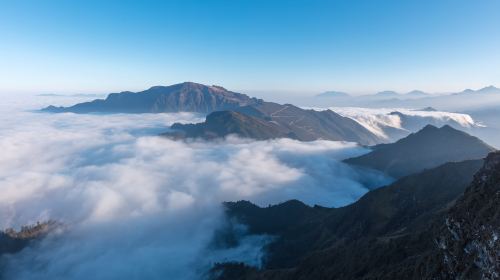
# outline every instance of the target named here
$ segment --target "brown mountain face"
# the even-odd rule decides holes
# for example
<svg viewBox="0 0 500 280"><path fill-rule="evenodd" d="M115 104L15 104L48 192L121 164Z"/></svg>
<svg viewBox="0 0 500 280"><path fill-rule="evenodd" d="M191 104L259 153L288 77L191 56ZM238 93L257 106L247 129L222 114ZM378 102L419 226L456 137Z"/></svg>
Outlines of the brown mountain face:
<svg viewBox="0 0 500 280"><path fill-rule="evenodd" d="M446 162L454 162L466 160L484 158L490 152L496 150L478 138L446 125L440 128L430 125L428 125L421 130L406 137L394 143L374 146L372 152L358 157L345 160L346 163L363 166L379 170L388 174L396 178L419 172L425 169L436 167Z"/></svg>
<svg viewBox="0 0 500 280"><path fill-rule="evenodd" d="M70 107L60 107L50 106L44 109L44 111L55 112L91 113L154 113L177 112L191 112L208 113L220 110L227 110L256 103L258 99L249 97L247 95L229 91L222 87L216 86L210 86L189 82L167 86L156 86L141 92L125 92L109 94L106 99L97 99L90 102L80 103Z"/></svg>
<svg viewBox="0 0 500 280"><path fill-rule="evenodd" d="M197 137L210 139L214 136L223 137L231 134L258 139L269 139L286 137L303 141L311 141L321 139L339 141L349 141L367 145L379 143L380 139L364 127L352 119L344 117L330 110L322 111L306 110L289 104L283 105L270 102L260 101L252 105L235 108L232 113L225 113L215 112L208 116L204 123L193 125L174 124L173 129L177 130L176 136L183 135L188 138L193 138ZM266 126L266 133L262 132ZM225 125L216 125L223 122ZM221 120L223 116L225 120Z"/></svg>
<svg viewBox="0 0 500 280"><path fill-rule="evenodd" d="M500 207L500 153L492 153L485 162L478 160L447 164L413 175L405 177L388 186L370 192L351 205L340 208L309 207L297 201L261 208L248 202L226 203L229 220L236 220L248 226L250 234L269 234L277 237L268 247L265 265L261 270L236 263L215 264L211 276L216 279L497 279L499 271L500 243L498 239Z"/></svg>

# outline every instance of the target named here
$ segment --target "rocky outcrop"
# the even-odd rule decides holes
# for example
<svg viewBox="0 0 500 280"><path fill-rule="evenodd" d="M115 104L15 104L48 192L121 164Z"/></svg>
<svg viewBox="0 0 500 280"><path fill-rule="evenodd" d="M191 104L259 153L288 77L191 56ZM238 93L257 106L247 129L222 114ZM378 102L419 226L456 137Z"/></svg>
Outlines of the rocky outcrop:
<svg viewBox="0 0 500 280"><path fill-rule="evenodd" d="M472 184L445 217L445 223L436 239L437 244L442 254L443 270L441 274L450 279L500 279L500 152L490 154L487 158L484 166L475 176Z"/></svg>
<svg viewBox="0 0 500 280"><path fill-rule="evenodd" d="M45 222L39 223L32 225L24 226L18 231L11 228L4 231L0 231L0 256L4 254L12 254L20 251L30 244L32 241L41 239L47 234L59 226L60 226L57 222L53 221L49 221Z"/></svg>

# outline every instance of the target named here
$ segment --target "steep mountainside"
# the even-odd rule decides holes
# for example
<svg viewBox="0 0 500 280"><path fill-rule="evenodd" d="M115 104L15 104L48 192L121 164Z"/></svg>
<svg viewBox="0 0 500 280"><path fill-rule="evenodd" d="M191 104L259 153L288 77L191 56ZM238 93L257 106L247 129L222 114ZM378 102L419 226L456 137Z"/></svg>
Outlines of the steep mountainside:
<svg viewBox="0 0 500 280"><path fill-rule="evenodd" d="M175 124L172 128L184 132L185 137L194 137L211 138L214 134L221 137L233 133L245 137L252 135L258 135L257 139L267 139L285 137L293 138L303 141L311 141L320 139L357 142L364 145L370 145L379 143L380 139L366 128L350 118L344 117L330 110L322 111L306 110L289 104L283 105L275 103L261 101L254 104L233 109L239 114L231 113L224 113L225 118L223 127L217 126L214 121L223 116L219 113L214 113L217 117L209 115L205 123L196 125L189 125ZM258 128L267 127L268 133L262 134ZM225 129L229 128L241 127L237 129ZM244 134L239 132L245 130ZM236 114L239 118L235 118Z"/></svg>
<svg viewBox="0 0 500 280"><path fill-rule="evenodd" d="M425 169L432 168L447 162L484 158L487 154L495 149L479 139L464 132L455 129L450 126L446 125L440 128L430 125L428 125L418 132L410 135L392 144L382 144L374 147L372 152L358 157L345 160L346 163L364 166L382 171L396 178L419 172Z"/></svg>
<svg viewBox="0 0 500 280"><path fill-rule="evenodd" d="M156 86L141 92L130 92L112 93L105 99L97 99L90 102L80 103L70 107L60 107L50 106L42 110L52 112L63 112L86 113L98 112L107 113L152 113L179 112L183 111L188 112L208 113L220 110L227 110L256 103L259 99L251 98L246 95L230 91L218 86L210 86L189 82L167 86Z"/></svg>
<svg viewBox="0 0 500 280"><path fill-rule="evenodd" d="M229 220L236 220L248 226L250 234L270 234L277 237L267 248L268 253L264 268L260 270L239 264L219 264L214 267L212 277L219 279L431 279L442 279L444 266L443 255L436 242L437 233L446 220L447 210L464 191L473 179L473 175L481 168L482 160L448 163L436 168L403 178L388 186L369 192L354 204L340 208L309 207L297 201L293 201L265 208L258 207L248 202L227 203L226 207ZM488 223L494 225L489 218ZM497 216L487 215L492 218Z"/></svg>
<svg viewBox="0 0 500 280"><path fill-rule="evenodd" d="M500 152L489 155L483 168L475 177L473 183L467 189L463 197L459 199L455 205L449 212L436 239L441 250L440 259L445 265L441 273L447 278L454 279L500 279Z"/></svg>

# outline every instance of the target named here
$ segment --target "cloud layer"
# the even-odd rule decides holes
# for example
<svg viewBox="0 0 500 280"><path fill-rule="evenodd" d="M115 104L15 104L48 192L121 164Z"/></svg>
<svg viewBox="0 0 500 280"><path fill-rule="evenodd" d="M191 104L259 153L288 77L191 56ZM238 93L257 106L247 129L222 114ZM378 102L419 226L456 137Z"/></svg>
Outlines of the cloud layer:
<svg viewBox="0 0 500 280"><path fill-rule="evenodd" d="M390 179L378 173L360 172L340 162L344 158L361 154L367 151L351 143L324 141L303 143L287 139L268 141L254 141L232 138L217 142L181 142L155 136L174 122L197 122L203 120L202 116L185 113L178 114L104 115L44 114L20 110L24 108L41 107L38 101L21 102L0 105L0 192L0 227L16 227L41 220L54 219L65 223L65 229L35 246L4 260L7 277L18 279L162 279L193 279L199 277L214 261L229 260L244 261L257 266L262 259L262 247L269 239L264 236L251 236L242 240L237 248L215 250L209 246L214 232L223 225L221 202L245 199L264 205L296 198L311 204L320 204L326 206L340 206L353 202L370 188L388 183Z"/></svg>
<svg viewBox="0 0 500 280"><path fill-rule="evenodd" d="M423 128L426 124L431 124L439 127L447 124L461 130L482 127L471 116L466 114L438 111L413 110L401 108L376 108L342 107L331 107L332 110L344 116L354 119L362 125L378 136L389 141L394 141L410 133L415 132Z"/></svg>

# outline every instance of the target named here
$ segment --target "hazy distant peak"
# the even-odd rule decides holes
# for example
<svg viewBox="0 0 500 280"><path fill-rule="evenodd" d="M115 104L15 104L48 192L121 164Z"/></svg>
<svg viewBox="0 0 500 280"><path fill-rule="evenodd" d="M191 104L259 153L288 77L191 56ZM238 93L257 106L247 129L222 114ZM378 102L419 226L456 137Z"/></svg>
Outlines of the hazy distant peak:
<svg viewBox="0 0 500 280"><path fill-rule="evenodd" d="M482 93L500 93L500 89L492 85L490 85L477 90L470 89L466 89L463 91L458 94L465 94Z"/></svg>
<svg viewBox="0 0 500 280"><path fill-rule="evenodd" d="M399 96L400 94L394 91L387 90L385 91L378 92L375 94L373 94L377 96L390 97L395 96Z"/></svg>
<svg viewBox="0 0 500 280"><path fill-rule="evenodd" d="M496 86L491 85L486 87L485 87L478 90L478 92L485 92L500 91L500 89L495 87Z"/></svg>
<svg viewBox="0 0 500 280"><path fill-rule="evenodd" d="M427 107L420 109L414 111L418 111L433 112L437 112L438 110L434 108L429 106L430 107Z"/></svg>
<svg viewBox="0 0 500 280"><path fill-rule="evenodd" d="M411 91L407 93L406 94L406 95L413 96L425 96L429 95L429 94L423 91L419 90L414 90L412 91Z"/></svg>
<svg viewBox="0 0 500 280"><path fill-rule="evenodd" d="M350 95L344 92L336 91L327 91L316 95L316 97L346 97L350 97Z"/></svg>

